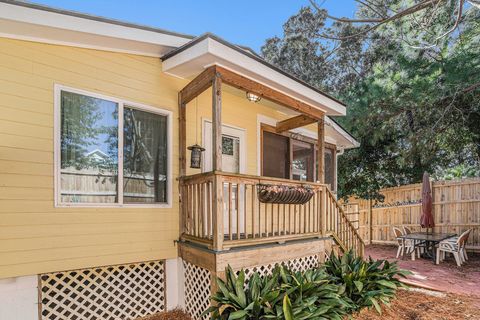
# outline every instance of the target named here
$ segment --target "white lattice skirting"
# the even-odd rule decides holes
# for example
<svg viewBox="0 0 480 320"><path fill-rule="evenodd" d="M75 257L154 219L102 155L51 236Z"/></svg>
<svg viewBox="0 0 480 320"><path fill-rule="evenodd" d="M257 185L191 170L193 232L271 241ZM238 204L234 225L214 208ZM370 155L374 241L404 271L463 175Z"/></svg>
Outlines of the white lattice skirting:
<svg viewBox="0 0 480 320"><path fill-rule="evenodd" d="M319 263L318 255L314 255L306 256L293 259L285 261L281 261L264 265L255 266L244 268L245 275L248 280L256 271L262 277L267 275L271 275L276 265L282 264L286 266L295 272L299 271L303 271L314 268L318 267ZM241 271L237 270L237 275Z"/></svg>
<svg viewBox="0 0 480 320"><path fill-rule="evenodd" d="M142 263L101 267L45 274L40 275L41 295L41 320L92 320L96 319L115 320L119 319L126 320L133 319L165 310L165 276L164 261L153 261Z"/></svg>
<svg viewBox="0 0 480 320"><path fill-rule="evenodd" d="M184 270L185 292L185 310L195 319L210 319L208 315L201 317L202 313L209 308L210 304L211 288L211 283L212 279L210 271L190 263L184 260L183 262Z"/></svg>

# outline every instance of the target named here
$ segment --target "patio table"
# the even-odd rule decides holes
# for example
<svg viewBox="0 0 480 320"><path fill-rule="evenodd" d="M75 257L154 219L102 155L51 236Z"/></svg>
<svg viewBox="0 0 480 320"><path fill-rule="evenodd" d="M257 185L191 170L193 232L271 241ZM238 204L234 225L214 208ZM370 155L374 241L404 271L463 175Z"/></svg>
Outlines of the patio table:
<svg viewBox="0 0 480 320"><path fill-rule="evenodd" d="M408 239L413 241L413 249L415 253L415 246L419 243L425 243L426 252L431 248L431 252L430 254L434 264L436 260L436 253L435 246L440 242L449 238L456 236L456 234L450 233L437 233L419 232L414 233L405 234L397 238L402 239L403 243ZM405 258L405 250L403 256Z"/></svg>

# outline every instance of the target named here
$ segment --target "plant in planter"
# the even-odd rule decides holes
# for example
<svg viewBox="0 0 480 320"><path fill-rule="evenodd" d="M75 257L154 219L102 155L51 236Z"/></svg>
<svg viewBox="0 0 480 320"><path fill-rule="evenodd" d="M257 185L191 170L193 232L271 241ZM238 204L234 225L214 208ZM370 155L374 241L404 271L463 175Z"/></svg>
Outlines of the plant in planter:
<svg viewBox="0 0 480 320"><path fill-rule="evenodd" d="M401 287L405 287L397 277L405 277L411 272L399 269L396 263L391 263L386 260L374 260L370 258L366 261L359 257L355 258L352 251L345 253L342 257L338 257L332 252L329 259L325 264L324 268L334 282L341 287L341 293L344 298L350 305L352 310L357 310L363 307L374 307L381 314L380 303L388 305L390 301L395 295L396 290Z"/></svg>

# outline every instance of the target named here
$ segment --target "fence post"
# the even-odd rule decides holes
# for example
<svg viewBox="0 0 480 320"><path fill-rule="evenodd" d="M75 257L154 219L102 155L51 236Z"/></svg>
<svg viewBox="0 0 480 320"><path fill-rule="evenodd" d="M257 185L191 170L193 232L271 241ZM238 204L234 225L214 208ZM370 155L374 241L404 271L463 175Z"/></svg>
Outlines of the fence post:
<svg viewBox="0 0 480 320"><path fill-rule="evenodd" d="M372 244L373 236L373 224L372 226L373 218L373 212L372 203L372 199L369 199L369 234L369 244Z"/></svg>

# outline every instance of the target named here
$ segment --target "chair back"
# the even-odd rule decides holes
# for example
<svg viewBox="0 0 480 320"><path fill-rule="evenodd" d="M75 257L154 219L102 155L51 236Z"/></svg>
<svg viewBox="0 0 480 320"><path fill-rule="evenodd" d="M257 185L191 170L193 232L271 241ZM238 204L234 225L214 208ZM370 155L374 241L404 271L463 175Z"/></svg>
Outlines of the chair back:
<svg viewBox="0 0 480 320"><path fill-rule="evenodd" d="M410 228L405 226L403 226L404 235L405 234L411 234L412 232Z"/></svg>
<svg viewBox="0 0 480 320"><path fill-rule="evenodd" d="M395 237L397 240L398 244L402 244L402 240L397 238L403 235L402 231L398 228L397 227L393 227L393 232L395 236Z"/></svg>
<svg viewBox="0 0 480 320"><path fill-rule="evenodd" d="M467 239L468 241L469 234L471 230L472 229L469 229L461 234L457 241L457 245L460 247L464 247L465 246Z"/></svg>

